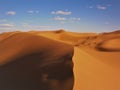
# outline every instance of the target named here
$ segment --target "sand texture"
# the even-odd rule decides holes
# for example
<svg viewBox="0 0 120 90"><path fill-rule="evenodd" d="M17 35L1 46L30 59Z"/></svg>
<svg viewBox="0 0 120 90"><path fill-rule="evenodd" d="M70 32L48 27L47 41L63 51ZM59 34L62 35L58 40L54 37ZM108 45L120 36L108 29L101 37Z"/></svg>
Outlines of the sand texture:
<svg viewBox="0 0 120 90"><path fill-rule="evenodd" d="M73 47L70 45L62 43L52 40L39 36L27 33L16 33L8 37L0 42L0 86L0 90L67 90L72 90L74 82L73 71L73 64L72 60L73 52Z"/></svg>
<svg viewBox="0 0 120 90"><path fill-rule="evenodd" d="M112 32L96 33L82 33L70 32L63 30L57 30L55 31L40 31L18 32L9 32L0 34L0 90L120 90L120 30Z"/></svg>

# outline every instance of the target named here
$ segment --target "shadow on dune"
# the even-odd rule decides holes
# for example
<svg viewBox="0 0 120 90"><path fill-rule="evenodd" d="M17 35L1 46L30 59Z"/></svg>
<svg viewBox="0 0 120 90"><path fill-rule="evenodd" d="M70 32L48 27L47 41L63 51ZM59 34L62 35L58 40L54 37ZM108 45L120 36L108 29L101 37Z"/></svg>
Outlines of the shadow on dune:
<svg viewBox="0 0 120 90"><path fill-rule="evenodd" d="M104 43L102 43L98 44L96 47L95 46L96 50L104 52L120 52L120 49L119 48L111 48L113 47L110 48L104 47ZM112 46L114 47L114 45ZM111 45L112 45L112 44L111 43Z"/></svg>
<svg viewBox="0 0 120 90"><path fill-rule="evenodd" d="M72 49L71 52L68 52L63 55L59 54L57 54L56 56L52 54L56 54L52 52L48 54L45 53L49 51L42 50L42 51L37 50L39 51L28 54L24 54L23 56L15 58L9 61L12 61L10 62L0 66L0 90L73 90L74 77L73 76L73 65L72 61L73 51ZM57 53L58 50L55 50L56 53ZM36 42L37 43L40 41ZM62 50L62 45L61 48ZM53 46L55 46L54 44ZM68 46L69 48L69 45Z"/></svg>
<svg viewBox="0 0 120 90"><path fill-rule="evenodd" d="M108 49L101 47L96 47L96 50L104 52L120 52L120 50Z"/></svg>

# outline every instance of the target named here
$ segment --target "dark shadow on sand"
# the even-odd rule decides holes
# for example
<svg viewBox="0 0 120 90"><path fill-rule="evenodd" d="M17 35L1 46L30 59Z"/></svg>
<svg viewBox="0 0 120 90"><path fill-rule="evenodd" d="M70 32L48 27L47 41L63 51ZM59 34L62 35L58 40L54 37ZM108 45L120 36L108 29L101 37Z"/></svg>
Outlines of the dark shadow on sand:
<svg viewBox="0 0 120 90"><path fill-rule="evenodd" d="M73 69L72 56L71 52L61 57L55 58L57 57L52 57L46 56L46 50L45 52L41 52L31 53L33 54L23 56L15 59L16 60L10 60L12 61L2 66L0 66L0 90L72 90L73 88L74 79L73 76Z"/></svg>

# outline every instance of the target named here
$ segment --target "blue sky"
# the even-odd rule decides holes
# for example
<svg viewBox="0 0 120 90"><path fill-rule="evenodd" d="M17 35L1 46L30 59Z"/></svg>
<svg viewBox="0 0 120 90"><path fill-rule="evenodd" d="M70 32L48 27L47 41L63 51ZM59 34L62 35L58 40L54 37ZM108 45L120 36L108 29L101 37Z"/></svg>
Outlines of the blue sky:
<svg viewBox="0 0 120 90"><path fill-rule="evenodd" d="M20 30L24 31L35 30L53 30L64 29L68 31L83 32L107 32L116 30L120 29L120 5L120 0L0 0L0 32L13 31Z"/></svg>

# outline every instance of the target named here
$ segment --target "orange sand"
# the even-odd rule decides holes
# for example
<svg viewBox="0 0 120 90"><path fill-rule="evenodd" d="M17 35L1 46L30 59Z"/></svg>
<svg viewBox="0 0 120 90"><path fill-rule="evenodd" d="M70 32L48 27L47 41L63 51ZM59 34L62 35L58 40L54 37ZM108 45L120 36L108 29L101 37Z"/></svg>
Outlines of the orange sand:
<svg viewBox="0 0 120 90"><path fill-rule="evenodd" d="M120 31L118 31L107 33L102 33L98 34L94 33L83 33L67 32L63 30L58 30L60 31L34 31L26 32L27 34L24 34L26 35L21 34L21 39L16 37L20 34L15 34L16 38L11 39L17 42L17 40L21 43L21 40L24 40L25 44L23 43L19 46L9 40L14 34L13 35L9 34L10 35L6 34L0 35L0 42L4 42L0 44L0 53L3 57L0 57L0 63L3 64L10 62L10 58L21 57L22 57L20 53L25 53L22 51L26 50L26 53L32 52L37 50L41 48L42 46L42 51L47 54L49 54L49 57L53 59L54 61L55 56L54 56L56 53L57 57L62 57L67 54L69 56L72 49L66 47L70 47L74 46L74 51L73 60L74 66L73 70L74 74L74 85L73 90L120 90L120 41ZM70 82L69 83L72 81L69 79L65 82L63 86L66 87L63 89L59 87L61 87L60 84L54 85L54 89L49 89L52 90L59 90L58 87L61 90L72 90L67 86L71 85L66 83ZM27 43L24 39L24 38L28 34L29 34L34 36L30 37L27 38ZM45 39L41 40L40 42L39 38L38 40L39 36L40 38L45 37ZM12 48L17 47L17 50ZM54 53L50 51L55 50ZM43 43L46 42L46 39L48 43ZM32 44L36 43L35 46ZM28 50L31 48L33 50ZM56 69L51 68L54 70ZM56 83L53 81L52 81L52 82ZM61 60L64 58L60 59Z"/></svg>

